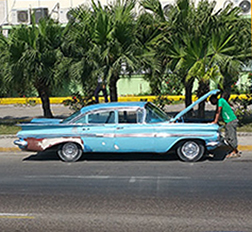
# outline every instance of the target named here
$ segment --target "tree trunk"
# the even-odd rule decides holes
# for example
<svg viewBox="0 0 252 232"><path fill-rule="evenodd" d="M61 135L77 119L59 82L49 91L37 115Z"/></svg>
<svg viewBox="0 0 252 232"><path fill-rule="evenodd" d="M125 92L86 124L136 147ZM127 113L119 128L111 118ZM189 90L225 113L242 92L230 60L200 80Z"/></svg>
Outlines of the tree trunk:
<svg viewBox="0 0 252 232"><path fill-rule="evenodd" d="M156 96L161 94L161 85L159 81L160 80L155 80L155 82L151 81L150 84L151 91L151 95L156 95Z"/></svg>
<svg viewBox="0 0 252 232"><path fill-rule="evenodd" d="M231 88L233 87L230 87L234 84L233 81L234 83L232 76L231 76L227 73L224 74L223 87L223 94L224 98L228 101L229 98L231 94Z"/></svg>
<svg viewBox="0 0 252 232"><path fill-rule="evenodd" d="M44 117L49 118L53 118L53 115L50 108L50 102L48 92L44 89L38 89L39 97L41 98L43 111L44 115Z"/></svg>
<svg viewBox="0 0 252 232"><path fill-rule="evenodd" d="M188 107L191 103L192 105L192 91L193 85L193 81L192 78L190 81L186 82L185 83L185 106Z"/></svg>
<svg viewBox="0 0 252 232"><path fill-rule="evenodd" d="M110 101L112 102L116 102L118 101L117 86L117 82L119 78L117 76L113 75L112 76L110 80L109 86L110 96Z"/></svg>
<svg viewBox="0 0 252 232"><path fill-rule="evenodd" d="M208 92L209 92L209 82L200 81L199 84L198 90L197 93L197 97L199 98L201 97ZM198 117L201 118L205 118L205 101L204 101L200 103L199 102L198 113Z"/></svg>

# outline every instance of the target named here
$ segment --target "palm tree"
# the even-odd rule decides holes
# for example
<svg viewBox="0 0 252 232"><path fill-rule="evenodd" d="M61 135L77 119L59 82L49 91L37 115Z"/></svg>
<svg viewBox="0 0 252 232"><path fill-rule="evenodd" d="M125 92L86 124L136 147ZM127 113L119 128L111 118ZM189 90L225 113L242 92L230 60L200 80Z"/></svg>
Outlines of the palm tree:
<svg viewBox="0 0 252 232"><path fill-rule="evenodd" d="M70 59L71 66L71 70L75 70L71 75L75 78L82 80L83 87L88 84L91 87L88 89L93 89L98 77L101 76L105 81L109 83L110 97L110 101L117 101L117 89L116 84L120 77L122 70L122 66L126 65L128 70L131 71L134 69L136 58L133 56L136 49L134 44L135 38L135 25L133 15L134 1L118 1L111 5L104 7L98 1L97 5L93 0L92 3L91 9L84 5L72 10L75 21L69 24L69 30L66 36L66 40L63 46L63 54Z"/></svg>
<svg viewBox="0 0 252 232"><path fill-rule="evenodd" d="M250 42L250 38L249 33L250 29L240 17L238 8L232 9L230 5L224 9L214 13L215 3L204 0L200 1L197 6L190 4L188 0L178 0L173 8L171 8L168 15L159 11L160 7L156 7L150 8L151 4L148 5L148 9L160 15L160 20L159 25L162 29L164 38L157 40L156 45L156 52L161 55L162 64L167 66L172 72L180 73L186 89L186 105L191 104L191 99L192 85L195 79L199 81L199 87L197 93L199 97L208 91L210 79L217 81L224 79L224 83L229 78L223 78L223 76L237 75L242 61L249 55L248 50ZM204 116L204 103L201 103L199 112L201 116ZM242 37L243 44L238 44ZM165 15L165 23L162 16Z"/></svg>
<svg viewBox="0 0 252 232"><path fill-rule="evenodd" d="M209 13L199 18L200 22L206 22L200 26L200 38L196 37L197 47L191 50L196 54L197 54L194 65L190 69L188 73L187 78L193 77L198 79L199 85L197 93L199 98L209 90L209 79L213 80L218 83L221 89L227 91L230 93L232 81L237 80L240 71L244 60L251 55L249 50L250 46L250 38L248 38L248 34L243 32L251 29L243 23L244 20L239 17L239 8L234 8L230 5L215 14L213 12L213 7L206 1L200 1L197 11L202 12L205 8ZM204 101L199 106L199 116L204 117ZM243 41L244 43L240 44L241 40L239 38L245 34L247 35ZM188 50L192 46L187 46ZM200 45L204 44L204 46Z"/></svg>
<svg viewBox="0 0 252 232"><path fill-rule="evenodd" d="M240 16L241 9L237 7L233 8L231 3L224 10L220 12L218 21L212 37L211 44L211 53L212 60L214 64L218 64L221 73L223 77L223 81L222 86L226 86L223 89L227 94L229 96L231 92L231 86L238 80L240 72L246 61L250 60L252 55L251 50L251 24L250 19L247 19Z"/></svg>
<svg viewBox="0 0 252 232"><path fill-rule="evenodd" d="M194 36L190 39L185 40L185 50L184 63L188 68L186 79L186 82L192 80L198 80L199 86L197 92L198 97L200 97L206 93L209 89L209 80L212 80L219 84L220 88L231 88L231 84L226 82L223 85L223 81L237 79L242 64L242 60L250 54L247 49L250 41L249 36L246 37L246 42L242 45L238 43L239 37L244 34L243 30L248 31L249 27L242 23L243 27L236 25L241 24L242 20L239 16L239 8L232 8L230 4L226 8L214 13L215 4L205 0L201 0L196 8L192 4L191 11L194 16L193 18L193 24L198 26L191 27L189 35ZM199 116L204 118L204 110L205 104L203 101L199 106ZM244 44L247 44L244 50Z"/></svg>
<svg viewBox="0 0 252 232"><path fill-rule="evenodd" d="M0 65L1 69L0 74L0 87L1 85L0 92L0 96L6 96L8 90L5 88L7 87L5 83L4 76L8 69L8 64L7 66L8 60L8 42L6 36L5 38L1 32L0 34Z"/></svg>
<svg viewBox="0 0 252 232"><path fill-rule="evenodd" d="M162 31L162 27L160 24L160 17L149 13L144 11L143 10L137 19L136 29L137 31L136 35L138 50L137 54L139 58L139 69L145 72L144 78L149 81L151 89L151 94L156 95L161 95L161 87L164 80L165 79L166 63L162 57L163 51L160 47L163 43L162 39L165 38ZM159 9L157 2L151 2L141 2L146 9L150 9L152 7L155 9Z"/></svg>
<svg viewBox="0 0 252 232"><path fill-rule="evenodd" d="M188 66L192 65L188 59L186 62L185 58L186 41L190 39L191 22L189 2L188 0L179 0L175 2L175 5L171 6L168 11L164 11L161 6L161 3L157 0L144 0L140 2L144 8L152 12L152 14L155 19L155 24L158 31L156 34L156 38L152 38L152 48L154 48L155 53L155 57L158 61L159 66L156 66L159 74L159 78L164 76L169 72L176 73L176 75L181 76L181 85L184 81L186 92L186 105L189 105L191 103L191 99L192 81L185 81L188 70ZM147 28L153 26L150 23Z"/></svg>
<svg viewBox="0 0 252 232"><path fill-rule="evenodd" d="M53 117L50 107L50 103L49 98L51 94L52 86L56 86L60 84L60 80L56 79L54 73L54 69L60 54L60 48L62 37L61 38L62 28L51 19L42 19L37 26L33 20L32 26L24 26L24 25L13 28L9 38L9 71L7 77L8 82L15 88L18 86L24 88L28 88L32 86L36 89L40 98L41 98L44 117Z"/></svg>
<svg viewBox="0 0 252 232"><path fill-rule="evenodd" d="M97 14L96 28L97 36L94 41L100 49L101 53L100 55L102 63L102 67L104 74L104 78L109 82L110 98L111 101L117 101L117 89L116 85L120 77L122 70L124 64L127 70L131 72L136 68L137 60L135 56L137 50L135 38L135 23L133 11L135 4L134 0L127 1L121 0L117 0L107 8L102 9L101 5L96 6L93 2L94 9Z"/></svg>
<svg viewBox="0 0 252 232"><path fill-rule="evenodd" d="M76 80L82 84L83 91L87 98L91 98L93 94L95 86L100 70L99 62L98 61L100 58L100 49L93 41L96 35L94 34L96 33L94 25L96 20L94 12L89 7L85 5L81 5L71 11L72 19L65 28L64 33L64 40L62 44L61 49L63 56L62 61L60 64L59 72L59 76L66 75L64 76L69 76L69 79Z"/></svg>

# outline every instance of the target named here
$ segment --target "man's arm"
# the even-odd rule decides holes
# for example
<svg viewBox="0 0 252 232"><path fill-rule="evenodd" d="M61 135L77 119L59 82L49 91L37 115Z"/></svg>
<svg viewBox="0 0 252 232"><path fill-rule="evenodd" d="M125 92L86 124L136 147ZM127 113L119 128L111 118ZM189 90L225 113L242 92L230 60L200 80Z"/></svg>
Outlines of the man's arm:
<svg viewBox="0 0 252 232"><path fill-rule="evenodd" d="M219 119L222 108L223 107L218 107L217 112L216 112L214 121L211 123L216 124L217 124Z"/></svg>

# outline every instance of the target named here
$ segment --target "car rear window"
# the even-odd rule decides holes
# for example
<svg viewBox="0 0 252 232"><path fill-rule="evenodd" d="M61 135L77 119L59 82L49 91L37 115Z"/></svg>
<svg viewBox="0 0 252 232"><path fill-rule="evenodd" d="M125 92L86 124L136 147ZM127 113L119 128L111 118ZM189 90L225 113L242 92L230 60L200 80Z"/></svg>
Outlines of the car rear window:
<svg viewBox="0 0 252 232"><path fill-rule="evenodd" d="M143 116L143 112L142 109L136 109L132 110L122 110L118 111L118 122L121 123L141 123L142 121Z"/></svg>
<svg viewBox="0 0 252 232"><path fill-rule="evenodd" d="M91 124L102 124L111 123L115 123L115 112L113 111L105 111L101 112L97 112L89 114L88 114L87 118L87 122Z"/></svg>

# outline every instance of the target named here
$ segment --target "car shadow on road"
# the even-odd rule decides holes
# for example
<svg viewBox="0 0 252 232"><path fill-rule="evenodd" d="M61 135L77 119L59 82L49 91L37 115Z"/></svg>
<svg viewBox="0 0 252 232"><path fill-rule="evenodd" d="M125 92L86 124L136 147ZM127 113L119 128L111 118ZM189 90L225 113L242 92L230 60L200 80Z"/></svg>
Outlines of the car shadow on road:
<svg viewBox="0 0 252 232"><path fill-rule="evenodd" d="M225 159L227 154L231 151L231 148L227 146L224 145L220 147L210 152L208 152L207 156L206 154L206 158L210 161L221 161Z"/></svg>
<svg viewBox="0 0 252 232"><path fill-rule="evenodd" d="M83 155L78 162L89 161L174 161L178 160L177 154L173 153L165 154L143 153L84 153ZM56 151L42 151L44 152L39 152L35 154L30 155L24 158L23 161L56 161L61 159L58 156Z"/></svg>
<svg viewBox="0 0 252 232"><path fill-rule="evenodd" d="M77 162L90 161L179 161L179 159L175 152L170 152L166 154L144 153L84 153L80 160ZM35 154L30 155L24 158L23 161L60 161L60 159L57 154L57 152L53 150L49 150L47 151L39 152ZM207 160L212 161L219 161L224 160L227 153L226 149L222 148L214 150L210 153L208 153L198 162L203 162Z"/></svg>
<svg viewBox="0 0 252 232"><path fill-rule="evenodd" d="M25 157L22 161L55 161L60 160L56 152L57 151L53 151L49 150L49 151L38 152L34 154L34 153Z"/></svg>
<svg viewBox="0 0 252 232"><path fill-rule="evenodd" d="M175 153L165 154L145 153L86 153L81 159L81 160L86 161L174 161L178 160L178 158Z"/></svg>

